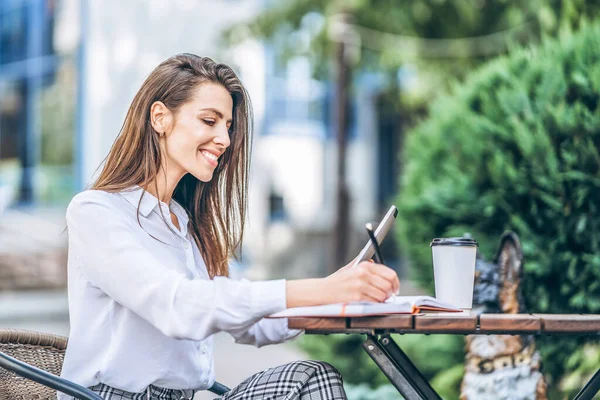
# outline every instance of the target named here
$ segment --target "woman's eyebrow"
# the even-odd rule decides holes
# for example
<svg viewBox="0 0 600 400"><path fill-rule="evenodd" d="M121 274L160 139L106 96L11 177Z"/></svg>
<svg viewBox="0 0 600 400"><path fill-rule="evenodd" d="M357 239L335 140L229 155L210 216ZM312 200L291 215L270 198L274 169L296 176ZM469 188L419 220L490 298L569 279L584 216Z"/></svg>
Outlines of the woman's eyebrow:
<svg viewBox="0 0 600 400"><path fill-rule="evenodd" d="M218 110L214 108L205 108L200 110L201 111L209 111L214 113L221 119L225 118L224 117L224 115ZM230 119L226 122L230 123L233 121Z"/></svg>

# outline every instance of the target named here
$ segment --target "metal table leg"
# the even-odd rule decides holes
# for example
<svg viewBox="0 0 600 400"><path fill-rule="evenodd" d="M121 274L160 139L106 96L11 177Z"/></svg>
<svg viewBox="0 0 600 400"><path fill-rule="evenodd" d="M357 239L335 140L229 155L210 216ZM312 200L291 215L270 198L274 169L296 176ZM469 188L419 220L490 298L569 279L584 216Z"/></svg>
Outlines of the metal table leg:
<svg viewBox="0 0 600 400"><path fill-rule="evenodd" d="M442 400L435 390L430 386L428 382L410 360L408 357L400 348L390 335L383 335L379 340L387 354L391 357L394 362L409 378L420 393L422 394L423 398L435 400Z"/></svg>
<svg viewBox="0 0 600 400"><path fill-rule="evenodd" d="M596 394L600 391L600 368L585 386L575 397L574 400L592 400Z"/></svg>
<svg viewBox="0 0 600 400"><path fill-rule="evenodd" d="M402 395L405 399L426 400L418 391L389 357L374 337L368 336L367 340L363 343L363 347L368 354L378 366L390 381Z"/></svg>
<svg viewBox="0 0 600 400"><path fill-rule="evenodd" d="M389 335L385 335L379 340L375 337L369 335L363 346L364 349L384 373L389 380L406 399L441 400L441 398L432 388L414 365L392 339Z"/></svg>

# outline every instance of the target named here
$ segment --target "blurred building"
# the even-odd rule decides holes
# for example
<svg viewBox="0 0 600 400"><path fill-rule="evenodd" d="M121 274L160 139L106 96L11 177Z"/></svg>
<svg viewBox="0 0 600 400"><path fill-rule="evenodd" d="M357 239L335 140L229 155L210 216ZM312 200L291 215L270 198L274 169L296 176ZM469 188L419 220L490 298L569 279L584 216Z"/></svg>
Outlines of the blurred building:
<svg viewBox="0 0 600 400"><path fill-rule="evenodd" d="M13 209L56 207L61 218L70 198L90 184L120 129L129 105L145 77L163 60L176 53L187 52L208 56L232 65L250 91L255 115L255 131L248 232L241 265L251 265L255 277L323 275L332 257L331 232L334 225L336 155L332 121L332 83L313 80L307 59L298 58L282 64L279 60L276 43L265 43L249 40L230 48L220 40L223 30L260 12L269 3L262 0L217 0L201 2L190 0L143 0L117 1L65 0L2 0L0 4L0 216L3 204L12 192ZM391 200L395 180L393 132L379 124L375 105L380 85L377 76L356 76L348 159L348 182L352 198L351 217L354 235L349 247L357 252L366 239L361 228L365 222L380 218Z"/></svg>
<svg viewBox="0 0 600 400"><path fill-rule="evenodd" d="M38 217L12 210L8 213L6 209L12 202L29 209L34 205L41 209L50 204L67 201L75 188L76 166L74 162L76 85L78 77L77 58L77 39L63 30L68 26L77 26L78 15L69 15L53 1L6 0L0 3L0 290L25 289L44 287L63 287L65 282L66 237L61 234L61 219L51 214Z"/></svg>
<svg viewBox="0 0 600 400"><path fill-rule="evenodd" d="M15 198L21 204L37 203L42 204L59 199L63 191L72 192L74 180L74 160L73 145L75 137L73 109L75 103L77 71L76 54L76 43L67 43L61 35L62 16L54 1L7 0L0 2L0 185L3 189L0 204L6 204L8 197Z"/></svg>

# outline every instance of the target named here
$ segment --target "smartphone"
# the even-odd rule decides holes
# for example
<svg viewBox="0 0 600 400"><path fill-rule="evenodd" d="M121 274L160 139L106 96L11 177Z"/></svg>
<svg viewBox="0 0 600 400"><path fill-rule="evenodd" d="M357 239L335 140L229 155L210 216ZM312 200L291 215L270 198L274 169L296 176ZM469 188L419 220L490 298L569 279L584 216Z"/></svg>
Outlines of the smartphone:
<svg viewBox="0 0 600 400"><path fill-rule="evenodd" d="M397 216L398 212L397 208L393 205L392 205L385 215L382 220L377 227L374 233L376 239L378 244L381 244L388 233L395 220ZM370 240L369 240L357 257L351 267L357 266L360 262L368 260L373 256L375 251L373 245Z"/></svg>

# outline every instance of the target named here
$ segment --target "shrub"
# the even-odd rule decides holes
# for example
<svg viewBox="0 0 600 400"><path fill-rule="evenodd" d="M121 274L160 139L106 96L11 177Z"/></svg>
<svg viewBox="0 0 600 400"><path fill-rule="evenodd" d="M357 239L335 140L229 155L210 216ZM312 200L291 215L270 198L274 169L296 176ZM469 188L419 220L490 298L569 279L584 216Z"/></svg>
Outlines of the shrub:
<svg viewBox="0 0 600 400"><path fill-rule="evenodd" d="M410 261L413 277L425 288L433 290L430 242L433 237L459 236L468 231L480 244L480 249L487 258L491 258L501 233L508 228L516 231L521 238L524 255L523 291L527 310L533 312L600 313L600 109L600 23L583 26L578 33L544 41L539 48L517 49L473 72L464 83L455 85L449 94L443 95L432 104L427 118L408 133L402 158L404 165L397 202L400 213L398 234L401 247ZM569 349L575 349L583 338L545 338L540 344L545 363L545 371L556 381L564 372Z"/></svg>

